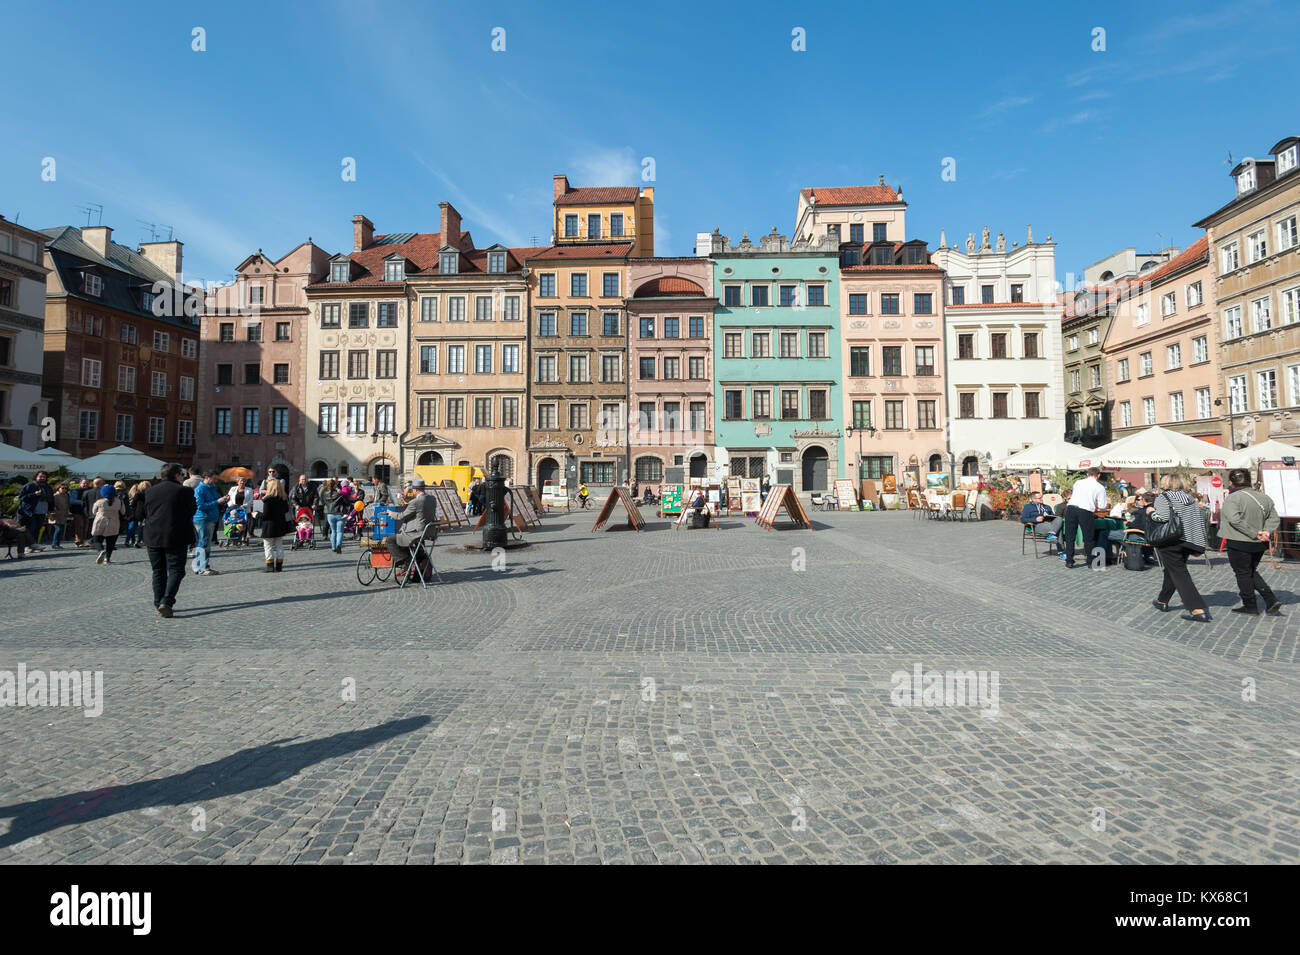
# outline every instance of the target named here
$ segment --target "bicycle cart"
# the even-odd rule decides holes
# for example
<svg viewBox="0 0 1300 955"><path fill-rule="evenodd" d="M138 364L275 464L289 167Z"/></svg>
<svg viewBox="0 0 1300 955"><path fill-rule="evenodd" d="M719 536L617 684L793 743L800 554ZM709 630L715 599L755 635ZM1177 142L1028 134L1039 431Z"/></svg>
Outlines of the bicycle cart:
<svg viewBox="0 0 1300 955"><path fill-rule="evenodd" d="M361 519L370 533L358 538L359 545L362 549L357 565L357 578L364 587L377 580L386 581L393 573L393 564L391 555L384 543L384 538L396 532L396 524L391 507L382 503L371 503L361 513Z"/></svg>

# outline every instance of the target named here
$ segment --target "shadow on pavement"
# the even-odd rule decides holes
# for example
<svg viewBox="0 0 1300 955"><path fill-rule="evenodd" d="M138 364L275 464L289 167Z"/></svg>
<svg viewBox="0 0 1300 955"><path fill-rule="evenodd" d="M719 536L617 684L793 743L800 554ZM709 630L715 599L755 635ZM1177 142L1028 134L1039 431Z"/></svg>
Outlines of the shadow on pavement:
<svg viewBox="0 0 1300 955"><path fill-rule="evenodd" d="M322 738L289 745L295 737L241 750L221 759L172 776L63 795L0 807L0 818L13 818L9 831L0 837L1 848L70 824L77 824L151 807L197 803L272 786L319 762L385 742L428 725L433 718L426 715L393 721L366 729L342 732Z"/></svg>

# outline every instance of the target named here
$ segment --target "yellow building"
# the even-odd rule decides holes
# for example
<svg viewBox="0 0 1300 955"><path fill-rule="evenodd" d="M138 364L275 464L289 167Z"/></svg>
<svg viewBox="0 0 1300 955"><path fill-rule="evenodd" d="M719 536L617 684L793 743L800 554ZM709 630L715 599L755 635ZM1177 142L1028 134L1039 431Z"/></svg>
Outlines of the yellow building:
<svg viewBox="0 0 1300 955"><path fill-rule="evenodd" d="M554 175L553 232L555 244L632 242L631 257L650 257L654 256L653 187L620 186L579 188L570 186L566 175Z"/></svg>

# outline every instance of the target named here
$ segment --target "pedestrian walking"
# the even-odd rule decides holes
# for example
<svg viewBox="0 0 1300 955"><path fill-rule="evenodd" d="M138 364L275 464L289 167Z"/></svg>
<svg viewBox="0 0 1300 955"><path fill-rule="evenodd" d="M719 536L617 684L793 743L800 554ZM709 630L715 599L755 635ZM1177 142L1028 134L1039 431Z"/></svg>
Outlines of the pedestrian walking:
<svg viewBox="0 0 1300 955"><path fill-rule="evenodd" d="M316 487L309 480L306 474L301 474L296 485L289 493L289 502L294 512L303 507L315 512L318 501L318 493Z"/></svg>
<svg viewBox="0 0 1300 955"><path fill-rule="evenodd" d="M69 503L74 543L76 547L84 546L87 527L85 516L86 512L86 493L90 485L90 480L84 478L70 486ZM93 500L89 503L93 505Z"/></svg>
<svg viewBox="0 0 1300 955"><path fill-rule="evenodd" d="M1176 474L1165 474L1159 481L1161 493L1155 498L1154 511L1150 516L1152 543L1156 548L1164 573L1162 588L1153 603L1157 610L1168 613L1170 599L1177 589L1186 611L1181 619L1207 624L1212 619L1205 602L1192 580L1186 565L1187 557L1205 553L1207 545L1205 513L1184 489L1181 477ZM1163 534L1172 535L1162 541Z"/></svg>
<svg viewBox="0 0 1300 955"><path fill-rule="evenodd" d="M69 503L69 486L65 483L60 483L56 489L53 498L53 509L50 517L52 530L51 549L61 549L61 542L70 516Z"/></svg>
<svg viewBox="0 0 1300 955"><path fill-rule="evenodd" d="M1110 508L1104 486L1101 480L1099 468L1093 467L1087 470L1086 477L1075 483L1066 511L1062 533L1066 547L1060 556L1067 569L1073 569L1077 535L1081 527L1086 554L1091 557L1096 546L1095 520L1098 512L1106 512Z"/></svg>
<svg viewBox="0 0 1300 955"><path fill-rule="evenodd" d="M127 504L128 523L126 537L123 543L124 547L140 547L143 543L142 527L143 523L145 494L151 485L149 481L141 481L132 487L128 495Z"/></svg>
<svg viewBox="0 0 1300 955"><path fill-rule="evenodd" d="M351 499L341 492L338 482L332 478L326 481L320 495L329 529L330 549L337 554L341 554L347 513L351 507Z"/></svg>
<svg viewBox="0 0 1300 955"><path fill-rule="evenodd" d="M21 488L18 495L18 513L31 538L38 543L30 548L34 552L43 549L38 545L41 531L47 522L53 506L53 491L48 482L48 474L42 471L36 473L35 477Z"/></svg>
<svg viewBox="0 0 1300 955"><path fill-rule="evenodd" d="M221 573L210 567L210 554L212 537L221 518L222 503L225 499L216 486L217 472L211 471L203 476L201 483L193 491L196 504L194 513L195 547L192 572L201 576L212 576Z"/></svg>
<svg viewBox="0 0 1300 955"><path fill-rule="evenodd" d="M197 504L194 492L182 485L186 471L178 464L168 464L159 473L159 482L146 491L144 537L152 570L153 595L155 607L160 616L171 618L177 594L185 573L187 547L195 540L195 517Z"/></svg>
<svg viewBox="0 0 1300 955"><path fill-rule="evenodd" d="M290 517L289 502L282 484L276 480L269 480L261 499L263 503L262 536L266 572L280 572L283 568L284 557L283 538L293 530L293 523Z"/></svg>
<svg viewBox="0 0 1300 955"><path fill-rule="evenodd" d="M1224 540L1230 564L1236 578L1243 606L1234 608L1231 612L1258 616L1259 611L1255 596L1256 592L1263 598L1266 613L1277 616L1281 613L1281 602L1258 573L1258 566L1271 541L1271 533L1281 525L1273 500L1266 494L1251 488L1250 472L1244 469L1233 469L1228 474L1229 492L1221 508L1220 536Z"/></svg>
<svg viewBox="0 0 1300 955"><path fill-rule="evenodd" d="M126 516L126 508L114 485L105 484L101 489L100 498L93 506L92 511L93 521L91 530L93 542L98 550L97 564L111 563L117 540L122 528L122 523Z"/></svg>

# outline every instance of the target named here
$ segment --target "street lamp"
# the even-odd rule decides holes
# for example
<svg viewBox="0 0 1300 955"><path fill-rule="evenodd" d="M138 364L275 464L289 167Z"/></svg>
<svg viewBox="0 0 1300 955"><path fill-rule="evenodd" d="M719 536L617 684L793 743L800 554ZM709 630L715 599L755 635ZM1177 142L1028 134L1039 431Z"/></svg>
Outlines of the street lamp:
<svg viewBox="0 0 1300 955"><path fill-rule="evenodd" d="M856 430L859 437L859 452L857 465L858 469L858 480L863 479L861 474L862 468L863 451L862 444L862 436L864 431L870 436L874 436L876 429L870 425L863 428L856 428L850 426L845 428L845 434L846 438L851 438Z"/></svg>
<svg viewBox="0 0 1300 955"><path fill-rule="evenodd" d="M1230 429L1229 440L1229 448L1233 450L1238 449L1235 431L1235 416L1233 412L1231 403L1229 401L1229 425ZM1222 396L1215 399L1214 404L1217 407L1221 407L1225 401Z"/></svg>
<svg viewBox="0 0 1300 955"><path fill-rule="evenodd" d="M380 432L377 426L371 436L373 440L377 439L381 440L381 466L388 469L386 454L386 437L393 432L387 431ZM386 473L383 484L389 484L391 480L391 473Z"/></svg>

